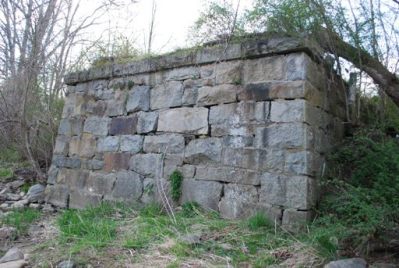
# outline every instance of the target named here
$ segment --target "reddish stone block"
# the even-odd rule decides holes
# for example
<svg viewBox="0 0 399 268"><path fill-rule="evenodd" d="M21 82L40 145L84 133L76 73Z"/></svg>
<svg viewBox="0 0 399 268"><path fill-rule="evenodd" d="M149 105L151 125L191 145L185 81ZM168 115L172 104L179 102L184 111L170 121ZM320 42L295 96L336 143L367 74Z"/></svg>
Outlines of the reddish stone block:
<svg viewBox="0 0 399 268"><path fill-rule="evenodd" d="M109 131L110 135L124 135L135 134L137 131L137 116L132 116L128 117L122 117L112 118L110 129Z"/></svg>
<svg viewBox="0 0 399 268"><path fill-rule="evenodd" d="M128 153L104 153L104 171L108 172L120 170L127 170L129 167L129 162L131 155Z"/></svg>

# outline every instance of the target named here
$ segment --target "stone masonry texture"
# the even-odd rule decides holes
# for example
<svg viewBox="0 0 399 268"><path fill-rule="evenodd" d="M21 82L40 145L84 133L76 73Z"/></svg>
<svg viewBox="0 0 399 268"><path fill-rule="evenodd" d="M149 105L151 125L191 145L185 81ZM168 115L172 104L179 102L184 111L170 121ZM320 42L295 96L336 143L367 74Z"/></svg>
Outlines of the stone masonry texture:
<svg viewBox="0 0 399 268"><path fill-rule="evenodd" d="M325 155L342 139L345 116L345 89L337 82L340 78L334 74L314 51L295 38L277 36L246 40L223 47L207 47L194 51L180 52L126 64L112 64L82 72L69 74L65 79L69 89L56 141L46 195L47 202L61 207L80 208L106 201L119 201L148 203L159 200L158 181L168 185L169 176L175 169L183 173L182 195L177 205L190 201L198 202L204 208L218 211L224 218L246 218L259 211L266 213L270 219L290 228L309 220L318 198L318 186L325 164Z"/></svg>

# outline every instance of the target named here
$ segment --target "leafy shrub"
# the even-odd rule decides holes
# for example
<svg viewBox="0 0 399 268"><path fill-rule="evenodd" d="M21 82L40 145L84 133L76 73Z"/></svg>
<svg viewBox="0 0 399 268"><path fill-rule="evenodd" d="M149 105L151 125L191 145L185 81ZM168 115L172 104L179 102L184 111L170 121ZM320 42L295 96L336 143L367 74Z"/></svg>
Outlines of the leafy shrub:
<svg viewBox="0 0 399 268"><path fill-rule="evenodd" d="M13 173L12 169L8 168L0 168L0 180L7 180L13 177Z"/></svg>
<svg viewBox="0 0 399 268"><path fill-rule="evenodd" d="M356 132L353 138L347 139L337 152L330 157L331 162L334 166L330 178L324 186L326 191L320 205L321 216L317 221L318 226L328 230L317 236L318 244L327 251L333 252L337 245L331 242L336 239L341 242L345 241L356 247L373 238L377 237L386 230L398 225L399 221L399 168L399 142L395 139L388 136L378 129Z"/></svg>
<svg viewBox="0 0 399 268"><path fill-rule="evenodd" d="M199 204L196 202L187 202L182 205L182 216L183 216L187 218L195 217L195 216L199 215L199 212L201 208Z"/></svg>

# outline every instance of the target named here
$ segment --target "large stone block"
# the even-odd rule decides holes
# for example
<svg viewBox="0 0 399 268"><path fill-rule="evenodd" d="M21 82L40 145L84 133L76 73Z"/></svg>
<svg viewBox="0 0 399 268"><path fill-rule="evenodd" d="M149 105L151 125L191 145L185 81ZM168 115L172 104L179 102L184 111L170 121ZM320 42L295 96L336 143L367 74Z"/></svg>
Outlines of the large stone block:
<svg viewBox="0 0 399 268"><path fill-rule="evenodd" d="M107 101L107 107L105 113L105 115L112 117L115 116L120 116L125 114L126 103L127 95L126 91L122 90L116 90L115 92L114 99Z"/></svg>
<svg viewBox="0 0 399 268"><path fill-rule="evenodd" d="M104 170L107 172L122 170L127 170L129 166L129 161L131 154L129 153L110 153L106 152L108 153L104 153Z"/></svg>
<svg viewBox="0 0 399 268"><path fill-rule="evenodd" d="M182 135L176 134L164 134L162 135L150 136L146 136L144 140L144 152L157 153L183 153L185 144L184 138Z"/></svg>
<svg viewBox="0 0 399 268"><path fill-rule="evenodd" d="M191 108L185 107L183 108L178 108L159 112L158 127L158 131L163 132L188 133L187 134L208 134L208 109L200 107L201 108Z"/></svg>
<svg viewBox="0 0 399 268"><path fill-rule="evenodd" d="M62 168L58 173L56 180L57 185L58 184L62 184L68 186L69 189L79 189L83 188L89 175L89 172L85 170L73 169Z"/></svg>
<svg viewBox="0 0 399 268"><path fill-rule="evenodd" d="M69 147L69 156L79 156L85 158L90 158L94 156L96 149L96 140L95 138L92 134L84 133L81 137L75 136L70 140Z"/></svg>
<svg viewBox="0 0 399 268"><path fill-rule="evenodd" d="M155 131L157 127L158 117L158 112L139 112L138 114L137 133L142 134L150 133L151 132L155 132Z"/></svg>
<svg viewBox="0 0 399 268"><path fill-rule="evenodd" d="M116 174L116 181L112 191L108 192L104 198L108 200L123 201L138 201L143 193L143 177L136 173L131 171L121 171Z"/></svg>
<svg viewBox="0 0 399 268"><path fill-rule="evenodd" d="M224 124L233 128L240 124L253 122L256 123L260 123L264 122L269 116L269 102L259 102L248 101L244 102L234 103L215 106L210 108L209 121L210 124Z"/></svg>
<svg viewBox="0 0 399 268"><path fill-rule="evenodd" d="M245 218L250 216L255 213L256 207L258 200L258 193L256 187L247 185L229 184L224 186L224 195L219 203L219 207L220 213L223 218L234 219L241 218Z"/></svg>
<svg viewBox="0 0 399 268"><path fill-rule="evenodd" d="M256 82L276 80L285 80L286 76L286 72L287 68L285 58L279 55L275 56L262 58L251 60L245 60L243 67L242 76L243 84L251 83Z"/></svg>
<svg viewBox="0 0 399 268"><path fill-rule="evenodd" d="M166 80L168 81L173 80L180 81L178 80L197 79L200 77L199 67L186 67L184 68L180 68L174 69L168 72L166 76Z"/></svg>
<svg viewBox="0 0 399 268"><path fill-rule="evenodd" d="M110 136L106 137L100 137L97 143L97 152L115 152L119 150L120 142L120 137L118 136Z"/></svg>
<svg viewBox="0 0 399 268"><path fill-rule="evenodd" d="M55 166L56 165L51 165L49 170L47 174L47 184L51 184L52 185L56 183L56 179L58 175L59 170L60 169Z"/></svg>
<svg viewBox="0 0 399 268"><path fill-rule="evenodd" d="M53 155L52 162L52 164L59 168L66 167L64 168L68 168L77 169L81 167L81 161L79 158L73 157L67 157L60 155Z"/></svg>
<svg viewBox="0 0 399 268"><path fill-rule="evenodd" d="M108 133L108 128L111 120L112 119L108 118L93 116L89 116L85 121L83 130L84 132L99 136L106 136Z"/></svg>
<svg viewBox="0 0 399 268"><path fill-rule="evenodd" d="M116 175L113 173L91 172L87 179L85 186L85 188L88 192L97 194L104 195L111 192L113 188L114 184L116 180Z"/></svg>
<svg viewBox="0 0 399 268"><path fill-rule="evenodd" d="M266 172L261 177L261 186L259 193L260 203L264 203L289 208L294 208L303 210L310 209L315 205L316 197L316 182L312 178L305 176L293 176L279 175Z"/></svg>
<svg viewBox="0 0 399 268"><path fill-rule="evenodd" d="M238 91L239 86L228 84L224 84L222 85L211 87L207 86L199 88L198 90L197 105L200 106L206 106L218 104L229 103L235 102L237 98L236 96Z"/></svg>
<svg viewBox="0 0 399 268"><path fill-rule="evenodd" d="M220 182L204 181L199 181L191 179L183 179L181 201L182 203L194 201L198 203L202 208L209 209L217 211L218 209L218 204L221 197L223 186Z"/></svg>
<svg viewBox="0 0 399 268"><path fill-rule="evenodd" d="M106 101L98 100L89 100L85 105L86 114L89 115L95 116L102 117L105 115L107 108L107 103ZM111 106L111 103L110 104Z"/></svg>
<svg viewBox="0 0 399 268"><path fill-rule="evenodd" d="M255 134L255 146L258 148L283 148L287 149L298 148L308 149L313 148L314 144L314 134L311 127L305 124L301 123L286 123L282 124L273 124L267 127L260 127L256 129Z"/></svg>
<svg viewBox="0 0 399 268"><path fill-rule="evenodd" d="M272 122L305 122L306 120L305 108L306 102L305 100L301 100L283 100L275 101L271 102L271 113L270 118Z"/></svg>
<svg viewBox="0 0 399 268"><path fill-rule="evenodd" d="M260 151L253 149L241 149L225 148L223 151L222 162L224 165L234 167L245 168L255 170L258 168L259 164Z"/></svg>
<svg viewBox="0 0 399 268"><path fill-rule="evenodd" d="M183 154L181 153L177 154L167 154L164 156L163 177L163 178L167 179L175 170L177 170L181 171L180 168L183 164ZM183 173L183 176L185 179L184 175Z"/></svg>
<svg viewBox="0 0 399 268"><path fill-rule="evenodd" d="M237 61L233 62L223 62L215 65L215 75L214 73L216 85L217 84L222 84L226 83L235 84L239 84L242 82L241 79L241 73L242 65L243 65L241 61Z"/></svg>
<svg viewBox="0 0 399 268"><path fill-rule="evenodd" d="M220 167L200 166L196 166L195 179L200 180L218 181L232 183L236 183L244 185L260 185L260 177L258 172L244 169L233 168L227 167Z"/></svg>
<svg viewBox="0 0 399 268"><path fill-rule="evenodd" d="M181 106L182 102L183 90L183 86L181 82L173 81L169 81L171 82L166 82L151 89L151 94L150 101L151 105L151 110L153 110L172 107L176 107Z"/></svg>
<svg viewBox="0 0 399 268"><path fill-rule="evenodd" d="M102 195L89 192L82 190L75 190L70 193L69 206L69 208L76 209L83 209L89 207L95 207L99 205L101 203L102 199Z"/></svg>
<svg viewBox="0 0 399 268"><path fill-rule="evenodd" d="M160 176L161 166L161 154L155 154L152 153L148 154L137 154L132 156L129 163L129 168L139 174L148 177L153 177Z"/></svg>
<svg viewBox="0 0 399 268"><path fill-rule="evenodd" d="M150 87L148 86L134 86L129 92L126 106L127 112L148 111L150 106Z"/></svg>
<svg viewBox="0 0 399 268"><path fill-rule="evenodd" d="M142 150L143 146L144 137L139 135L123 135L119 138L121 139L120 144L120 150L123 152L128 152L133 154L136 153L140 152Z"/></svg>
<svg viewBox="0 0 399 268"><path fill-rule="evenodd" d="M54 154L58 154L66 156L68 153L69 149L69 145L70 137L64 136L62 135L58 135L60 136L57 136L54 148Z"/></svg>
<svg viewBox="0 0 399 268"><path fill-rule="evenodd" d="M236 148L252 147L254 144L254 137L252 136L233 136L230 135L223 137L223 144L225 147Z"/></svg>
<svg viewBox="0 0 399 268"><path fill-rule="evenodd" d="M191 141L186 147L184 157L185 155L184 161L191 164L208 163L216 163L220 162L221 158L222 148L222 141L218 138L205 138L203 139L196 139Z"/></svg>
<svg viewBox="0 0 399 268"><path fill-rule="evenodd" d="M285 172L291 174L304 175L317 176L321 175L322 163L324 159L319 155L310 151L295 151L291 152L287 152L285 158Z"/></svg>
<svg viewBox="0 0 399 268"><path fill-rule="evenodd" d="M109 134L112 135L128 135L135 134L137 130L137 117L138 116L134 115L133 116L123 117L112 118L112 120L110 126Z"/></svg>
<svg viewBox="0 0 399 268"><path fill-rule="evenodd" d="M49 185L46 187L45 194L45 202L61 208L67 208L68 206L69 190L67 186L63 185Z"/></svg>
<svg viewBox="0 0 399 268"><path fill-rule="evenodd" d="M282 226L287 230L293 232L297 232L304 229L305 228L307 223L311 220L312 216L312 215L311 211L304 211L293 209L285 209L283 212L282 222Z"/></svg>

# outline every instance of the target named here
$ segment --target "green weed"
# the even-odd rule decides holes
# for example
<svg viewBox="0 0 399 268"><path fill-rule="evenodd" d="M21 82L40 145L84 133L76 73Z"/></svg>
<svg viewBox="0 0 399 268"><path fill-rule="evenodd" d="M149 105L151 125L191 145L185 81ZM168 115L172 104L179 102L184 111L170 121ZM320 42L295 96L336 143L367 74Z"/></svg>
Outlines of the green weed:
<svg viewBox="0 0 399 268"><path fill-rule="evenodd" d="M171 187L171 196L174 201L179 201L181 194L181 188L183 180L183 176L181 172L177 170L176 170L170 175Z"/></svg>
<svg viewBox="0 0 399 268"><path fill-rule="evenodd" d="M256 230L263 227L272 227L273 225L264 213L258 212L253 216L248 219L248 227L252 230Z"/></svg>
<svg viewBox="0 0 399 268"><path fill-rule="evenodd" d="M34 222L41 217L41 212L37 210L29 208L25 208L23 209L13 211L9 214L2 218L0 218L0 223L3 225L10 226L16 228L17 230L18 235L26 235L30 224Z"/></svg>
<svg viewBox="0 0 399 268"><path fill-rule="evenodd" d="M0 168L0 180L5 181L6 181L12 178L14 174L13 173L12 169L10 168Z"/></svg>
<svg viewBox="0 0 399 268"><path fill-rule="evenodd" d="M100 206L83 210L65 210L58 219L58 226L61 233L60 237L62 242L69 242L74 244L73 250L77 251L88 246L98 248L107 246L115 238L117 225L114 216L117 211L115 207L109 203L102 203Z"/></svg>

